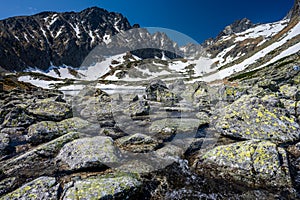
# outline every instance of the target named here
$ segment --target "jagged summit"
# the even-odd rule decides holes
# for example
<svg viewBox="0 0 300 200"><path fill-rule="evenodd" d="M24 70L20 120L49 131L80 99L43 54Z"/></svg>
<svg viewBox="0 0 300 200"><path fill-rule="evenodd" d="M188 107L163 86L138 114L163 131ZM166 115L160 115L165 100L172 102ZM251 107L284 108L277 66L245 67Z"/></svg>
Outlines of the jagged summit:
<svg viewBox="0 0 300 200"><path fill-rule="evenodd" d="M233 23L225 27L225 29L219 34L217 38L221 38L219 37L230 35L234 33L239 33L244 31L254 26L254 25L249 19L245 18L244 18L240 20L237 20Z"/></svg>
<svg viewBox="0 0 300 200"><path fill-rule="evenodd" d="M68 65L78 67L91 50L100 43L123 30L125 31L132 28L128 20L119 13L109 12L103 9L96 7L92 7L79 12L67 12L63 13L49 12L44 12L31 16L14 17L0 21L0 67L4 68L8 70L17 71L23 70L29 67L46 69L52 64L56 66Z"/></svg>
<svg viewBox="0 0 300 200"><path fill-rule="evenodd" d="M291 19L298 18L299 20L300 14L300 0L295 0L294 4L291 10L290 10L285 18L286 19Z"/></svg>

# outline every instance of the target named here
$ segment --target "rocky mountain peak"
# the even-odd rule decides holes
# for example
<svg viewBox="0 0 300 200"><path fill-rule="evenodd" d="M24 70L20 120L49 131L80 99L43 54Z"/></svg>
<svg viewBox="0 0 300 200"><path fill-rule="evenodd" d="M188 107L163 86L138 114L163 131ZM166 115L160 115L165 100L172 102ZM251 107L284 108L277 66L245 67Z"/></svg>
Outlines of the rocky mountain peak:
<svg viewBox="0 0 300 200"><path fill-rule="evenodd" d="M254 26L254 25L249 19L245 18L244 18L240 20L237 20L233 23L230 25L226 26L224 30L218 35L218 38L224 36L230 35L236 33L242 32Z"/></svg>
<svg viewBox="0 0 300 200"><path fill-rule="evenodd" d="M289 12L285 18L286 19L300 18L300 0L295 0L294 4L292 8Z"/></svg>
<svg viewBox="0 0 300 200"><path fill-rule="evenodd" d="M109 41L109 37L113 36L123 30L125 31L132 28L128 20L119 13L109 12L103 9L96 7L92 7L79 12L67 12L63 13L51 12L44 12L31 16L13 17L0 21L0 67L12 71L20 71L29 67L47 70L51 65L58 66L66 65L76 67L80 66L84 59L94 47L103 42Z"/></svg>

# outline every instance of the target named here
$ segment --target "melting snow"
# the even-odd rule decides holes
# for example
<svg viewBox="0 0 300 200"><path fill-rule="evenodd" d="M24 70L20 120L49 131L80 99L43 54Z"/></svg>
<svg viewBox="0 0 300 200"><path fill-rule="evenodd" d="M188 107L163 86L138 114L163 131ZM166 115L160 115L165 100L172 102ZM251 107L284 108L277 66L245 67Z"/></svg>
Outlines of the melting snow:
<svg viewBox="0 0 300 200"><path fill-rule="evenodd" d="M60 83L62 83L62 81L48 81L37 79L35 79L30 76L22 76L18 78L18 81L27 82L32 84L38 87L46 88L47 89L51 89L51 84Z"/></svg>
<svg viewBox="0 0 300 200"><path fill-rule="evenodd" d="M265 38L267 38L271 37L275 35L279 32L284 28L286 27L288 20L283 20L273 23L259 25L255 27L249 29L243 32L236 34L238 37L235 38L235 42L240 41L251 38L256 38L261 36Z"/></svg>
<svg viewBox="0 0 300 200"><path fill-rule="evenodd" d="M109 34L105 34L103 37L103 41L105 44L109 44L111 41L110 35Z"/></svg>

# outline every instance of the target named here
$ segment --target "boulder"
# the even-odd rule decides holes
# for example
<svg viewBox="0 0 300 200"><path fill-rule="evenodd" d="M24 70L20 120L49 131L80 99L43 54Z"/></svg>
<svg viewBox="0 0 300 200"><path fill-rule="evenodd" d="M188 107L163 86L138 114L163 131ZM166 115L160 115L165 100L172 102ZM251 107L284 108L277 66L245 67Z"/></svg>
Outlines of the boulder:
<svg viewBox="0 0 300 200"><path fill-rule="evenodd" d="M13 108L6 114L6 115L3 122L2 126L5 127L27 127L35 122L36 119L34 117L30 116L25 113L24 109L17 107Z"/></svg>
<svg viewBox="0 0 300 200"><path fill-rule="evenodd" d="M288 164L287 155L284 149L276 146L277 145L269 141L249 140L250 141L239 142L227 145L220 146L208 151L203 155L199 155L200 159L195 161L194 165L198 173L207 175L212 178L223 179L250 187L259 188L261 187L270 189L275 188L291 188L292 184Z"/></svg>
<svg viewBox="0 0 300 200"><path fill-rule="evenodd" d="M82 131L82 133L87 132L91 134L96 131L97 127L90 123L89 122L77 117L73 118L71 118L64 120L60 122L47 121L43 121L32 125L28 128L27 141L34 144L38 144L49 141L70 132L78 131ZM92 129L94 128L95 130Z"/></svg>
<svg viewBox="0 0 300 200"><path fill-rule="evenodd" d="M144 100L139 100L137 101L131 102L129 106L129 109L128 110L131 116L131 117L135 117L149 115L150 109L150 107L148 102Z"/></svg>
<svg viewBox="0 0 300 200"><path fill-rule="evenodd" d="M299 139L300 135L299 133L300 129L299 125L296 121L296 118L288 113L288 111L281 107L276 102L272 101L265 97L261 99L249 95L245 95L220 111L218 118L216 122L216 127L223 135L232 137L238 139L262 139L269 140L275 143L285 143L295 141Z"/></svg>
<svg viewBox="0 0 300 200"><path fill-rule="evenodd" d="M156 80L147 85L146 89L147 99L153 101L161 102L166 103L169 105L173 105L174 103L178 103L180 98L169 90L165 83L160 80Z"/></svg>
<svg viewBox="0 0 300 200"><path fill-rule="evenodd" d="M66 103L61 102L57 102L50 98L49 99L45 99L39 100L36 102L30 105L26 110L29 114L34 116L41 120L60 121L64 119L69 118L72 116L72 111L71 106Z"/></svg>
<svg viewBox="0 0 300 200"><path fill-rule="evenodd" d="M54 162L53 164L52 160L63 146L67 143L76 139L79 137L79 133L75 132L71 132L52 141L39 146L17 157L6 160L0 163L0 171L6 175L4 176L12 177L14 176L20 179L27 178L31 178L48 173L50 174L54 173L55 169Z"/></svg>
<svg viewBox="0 0 300 200"><path fill-rule="evenodd" d="M128 175L124 175L118 176L112 175L110 176L104 176L92 177L87 179L75 181L72 187L66 189L65 194L62 199L64 200L85 199L132 199L133 197L138 191L142 184L136 177Z"/></svg>
<svg viewBox="0 0 300 200"><path fill-rule="evenodd" d="M11 140L10 139L9 135L7 134L0 133L0 158L8 153L8 149L10 145Z"/></svg>
<svg viewBox="0 0 300 200"><path fill-rule="evenodd" d="M65 145L60 151L55 160L60 169L60 170L73 171L85 169L90 168L102 168L104 169L112 165L116 164L119 160L119 150L114 146L113 141L110 137L98 136L97 137L87 138L83 138L75 140Z"/></svg>
<svg viewBox="0 0 300 200"><path fill-rule="evenodd" d="M155 139L149 136L142 134L139 133L123 137L116 140L116 143L121 149L129 151L135 153L144 153L153 151L158 147L160 143Z"/></svg>
<svg viewBox="0 0 300 200"><path fill-rule="evenodd" d="M14 191L2 197L1 199L6 200L34 200L39 199L56 200L58 197L58 193L59 185L54 177L40 177L26 184Z"/></svg>
<svg viewBox="0 0 300 200"><path fill-rule="evenodd" d="M166 132L164 130L170 129L177 134L182 133L196 133L198 129L201 125L203 125L208 124L204 120L204 124L200 124L201 121L199 119L195 119L177 118L166 118L168 119L157 120L153 122L149 128L150 132L155 133L162 133Z"/></svg>

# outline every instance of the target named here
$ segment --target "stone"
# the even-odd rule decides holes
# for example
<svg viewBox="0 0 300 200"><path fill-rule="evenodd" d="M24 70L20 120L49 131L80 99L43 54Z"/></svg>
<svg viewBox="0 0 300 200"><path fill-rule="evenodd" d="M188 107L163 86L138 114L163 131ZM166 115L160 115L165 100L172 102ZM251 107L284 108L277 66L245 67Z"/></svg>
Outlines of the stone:
<svg viewBox="0 0 300 200"><path fill-rule="evenodd" d="M59 121L72 117L72 111L71 106L65 103L61 102L57 102L50 98L49 99L45 99L39 100L36 102L30 105L26 110L29 114L34 116L42 120Z"/></svg>
<svg viewBox="0 0 300 200"><path fill-rule="evenodd" d="M16 107L16 108L11 109L9 113L5 116L2 126L5 127L26 127L34 123L36 119L34 117L27 115L23 109L21 108Z"/></svg>
<svg viewBox="0 0 300 200"><path fill-rule="evenodd" d="M175 131L176 134L187 133L195 133L195 135L200 125L201 127L200 121L199 119L195 119L177 118L169 118L167 119L163 119L154 121L149 128L150 132L155 133L161 133L168 128Z"/></svg>
<svg viewBox="0 0 300 200"><path fill-rule="evenodd" d="M28 129L27 137L27 141L33 144L39 144L45 142L47 142L70 132L79 131L77 132L81 131L82 133L87 132L90 134L94 133L93 132L97 133L96 131L97 127L90 123L89 122L77 117L73 118L71 118L64 120L60 122L46 121L39 122L30 126Z"/></svg>
<svg viewBox="0 0 300 200"><path fill-rule="evenodd" d="M122 131L117 129L111 128L102 128L101 130L100 128L99 134L105 136L111 137L114 141L115 140L122 137L127 136L125 135L127 134Z"/></svg>
<svg viewBox="0 0 300 200"><path fill-rule="evenodd" d="M141 101L135 101L131 103L130 102L129 108L130 109L128 109L131 116L132 117L142 116L149 115L150 109L150 107L147 101L139 100Z"/></svg>
<svg viewBox="0 0 300 200"><path fill-rule="evenodd" d="M72 187L66 189L65 195L63 196L62 200L86 199L96 200L97 199L132 199L135 194L141 186L142 184L136 177L128 175L124 175L118 176L112 175L107 177L103 176L93 177L87 179L75 181Z"/></svg>
<svg viewBox="0 0 300 200"><path fill-rule="evenodd" d="M1 198L1 199L6 200L26 200L33 199L31 200L38 199L43 199L56 200L58 197L58 191L59 185L54 177L45 177L45 176L36 179L26 184L14 191L2 197Z"/></svg>
<svg viewBox="0 0 300 200"><path fill-rule="evenodd" d="M129 151L135 153L144 153L153 151L158 147L160 143L155 139L149 136L142 134L139 133L123 137L116 140L116 143L121 149Z"/></svg>
<svg viewBox="0 0 300 200"><path fill-rule="evenodd" d="M58 166L60 170L65 170L69 171L80 170L90 168L102 168L104 169L111 166L115 164L119 161L119 156L120 154L118 148L115 147L113 141L110 137L98 136L97 137L87 138L83 138L75 140L67 144L61 149L59 153L55 159Z"/></svg>
<svg viewBox="0 0 300 200"><path fill-rule="evenodd" d="M283 108L279 106L275 106L272 102L268 101L269 98L263 98L263 100L253 96L249 95L245 95L230 105L225 107L219 114L217 118L215 126L223 135L238 139L264 139L269 140L275 143L285 143L295 141L300 138L300 133L299 135L300 128L295 117L291 115Z"/></svg>
<svg viewBox="0 0 300 200"><path fill-rule="evenodd" d="M213 178L219 178L234 182L254 188L291 188L292 184L288 164L287 155L284 149L276 146L277 145L269 141L249 140L250 141L238 142L232 144L215 147L214 149L210 150L203 155L199 155L201 161L197 160L194 165L199 174L205 174Z"/></svg>
<svg viewBox="0 0 300 200"><path fill-rule="evenodd" d="M0 171L4 173L5 175L10 177L14 176L20 178L24 177L30 178L45 174L46 173L54 173L55 169L54 162L53 164L52 160L63 146L68 143L78 138L80 133L76 132L72 132L58 138L47 143L41 145L17 157L6 160L0 163Z"/></svg>
<svg viewBox="0 0 300 200"><path fill-rule="evenodd" d="M0 133L0 158L8 153L8 149L10 145L11 140L10 139L9 135L7 134Z"/></svg>
<svg viewBox="0 0 300 200"><path fill-rule="evenodd" d="M155 80L148 84L146 88L147 99L152 101L163 102L168 104L169 105L173 105L174 103L178 103L180 98L175 94L171 92L168 88L165 83L160 80Z"/></svg>

